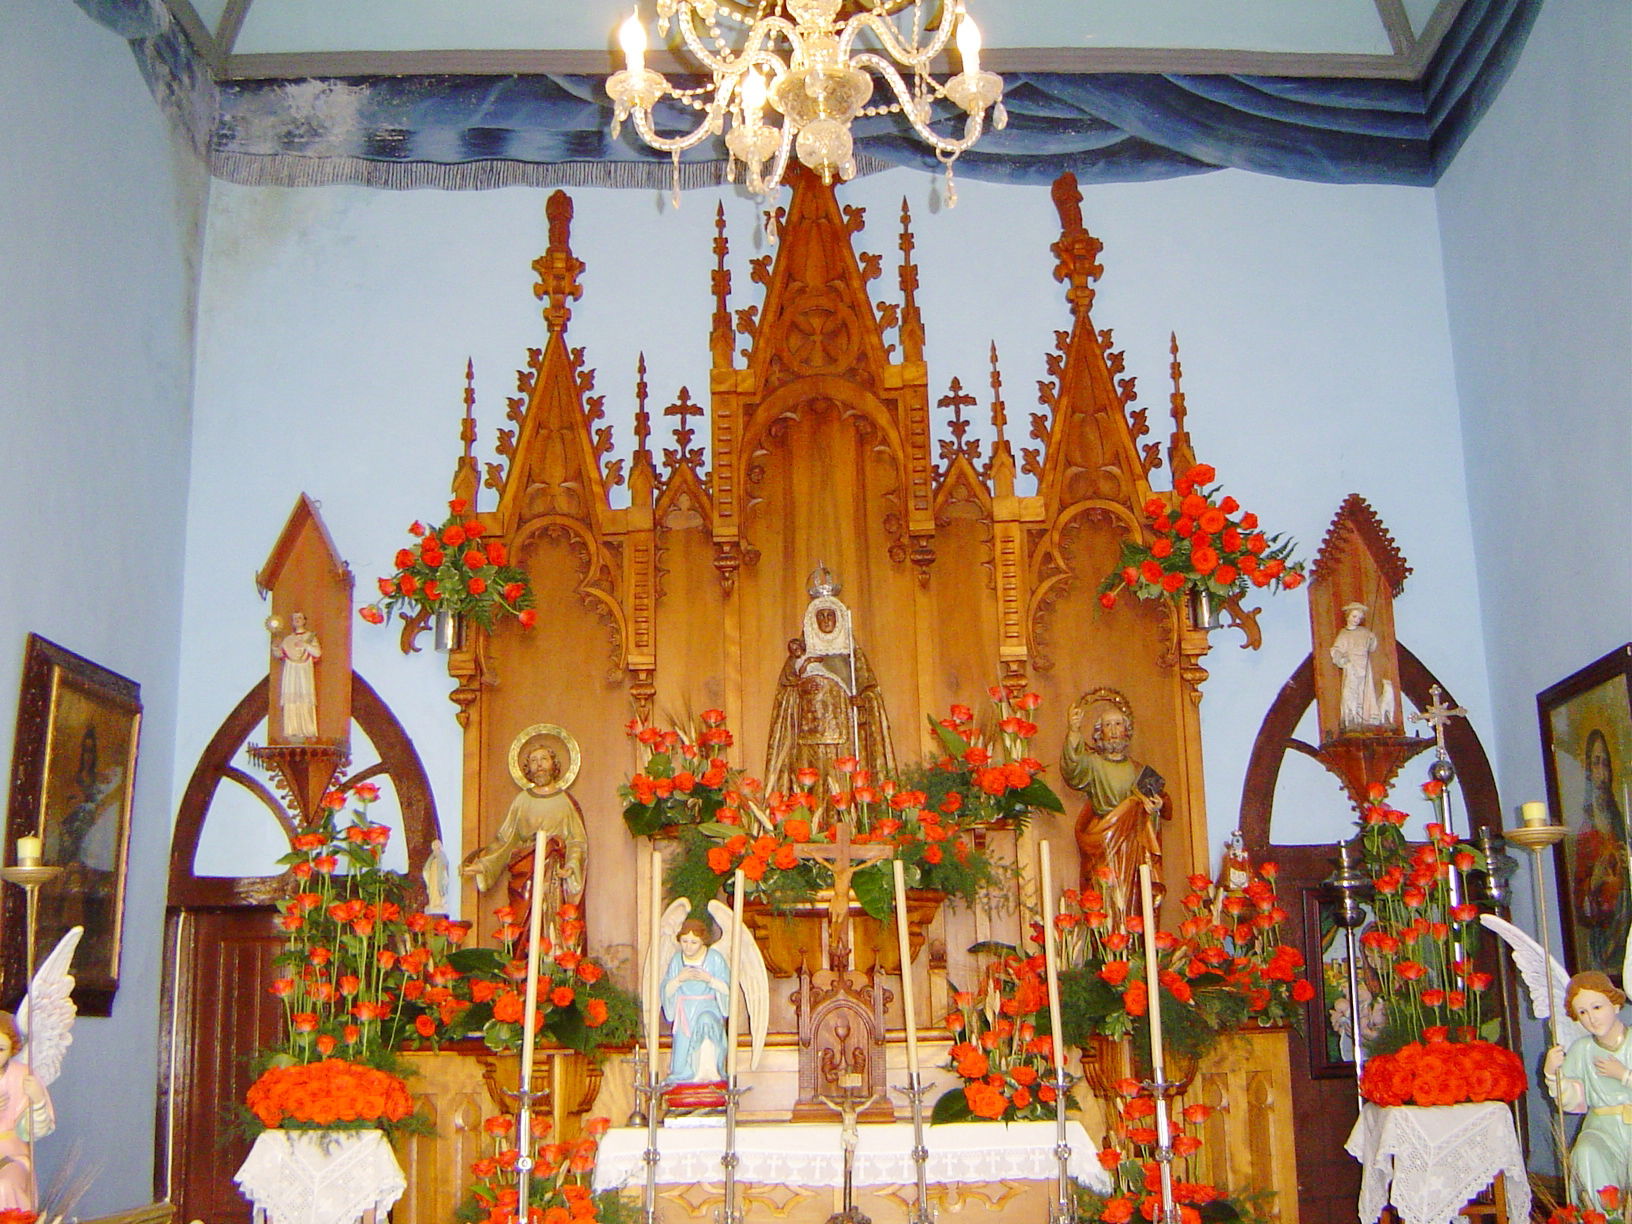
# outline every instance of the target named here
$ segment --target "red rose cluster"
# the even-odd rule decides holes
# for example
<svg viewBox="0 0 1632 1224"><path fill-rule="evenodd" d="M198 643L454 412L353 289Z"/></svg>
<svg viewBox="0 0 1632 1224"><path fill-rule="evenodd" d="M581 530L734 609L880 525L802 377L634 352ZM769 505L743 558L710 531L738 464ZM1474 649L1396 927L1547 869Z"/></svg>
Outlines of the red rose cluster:
<svg viewBox="0 0 1632 1224"><path fill-rule="evenodd" d="M950 1108L978 1119L1010 1121L1052 1118L1056 1096L1052 1038L1037 1031L1047 1005L1047 988L1043 976L1044 956L1004 956L989 966L979 992L955 992L955 1008L944 1021L957 1040L950 1048L947 1065L966 1081L962 1089L947 1093L936 1107L936 1117L943 1117Z"/></svg>
<svg viewBox="0 0 1632 1224"><path fill-rule="evenodd" d="M1119 593L1127 589L1140 599L1177 598L1187 589L1196 588L1223 599L1247 590L1248 585L1293 590L1304 581L1302 562L1292 561L1293 542L1263 532L1254 513L1242 512L1235 498L1221 494L1212 465L1200 464L1176 481L1171 496L1152 496L1145 505L1150 543L1135 537L1124 541L1119 567L1102 582L1100 601L1105 608L1114 607Z"/></svg>
<svg viewBox="0 0 1632 1224"><path fill-rule="evenodd" d="M1528 1086L1522 1064L1514 1051L1484 1040L1449 1041L1449 1032L1441 1026L1425 1030L1423 1041L1409 1043L1393 1053L1375 1056L1366 1062L1361 1085L1362 1096L1379 1105L1440 1105L1488 1101L1513 1102Z"/></svg>
<svg viewBox="0 0 1632 1224"><path fill-rule="evenodd" d="M413 1104L402 1079L385 1071L339 1059L327 1059L319 1062L269 1068L250 1088L245 1100L249 1110L268 1128L314 1127L337 1128L350 1124L372 1125L381 1122L399 1122L413 1112Z"/></svg>
<svg viewBox="0 0 1632 1224"><path fill-rule="evenodd" d="M407 530L418 542L397 552L394 561L396 573L376 580L381 599L358 610L362 620L379 625L401 606L417 612L443 612L472 618L485 629L491 629L496 614L514 615L525 628L534 626L537 616L526 571L510 564L503 541L482 539L487 530L462 498L449 501L450 515L438 529L415 520Z"/></svg>

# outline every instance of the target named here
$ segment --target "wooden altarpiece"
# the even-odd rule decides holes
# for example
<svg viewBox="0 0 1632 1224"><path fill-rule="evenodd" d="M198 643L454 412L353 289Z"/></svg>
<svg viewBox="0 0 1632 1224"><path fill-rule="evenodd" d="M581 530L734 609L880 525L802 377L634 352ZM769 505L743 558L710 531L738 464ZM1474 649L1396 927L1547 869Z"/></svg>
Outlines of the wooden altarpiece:
<svg viewBox="0 0 1632 1224"><path fill-rule="evenodd" d="M478 472L469 402L453 493L477 502L480 484L498 495L483 521L530 573L543 616L531 632L511 623L472 632L448 658L464 740L464 845L487 842L511 799L504 750L518 729L545 719L570 728L583 746L583 769L574 791L588 815L591 867L585 907L594 948L635 947L642 920L628 898L640 855L621 825L616 789L634 765L623 727L630 717L723 707L737 733L736 758L753 772L761 769L778 670L807 601L806 578L820 560L838 576L885 696L900 760L929 753L925 717L979 698L992 683L1042 693L1040 744L1054 769L1072 700L1103 684L1125 693L1139 718L1135 751L1165 776L1176 814L1166 833L1165 869L1173 883L1208 866L1198 708L1208 636L1170 603L1099 605L1096 586L1117 562L1122 538L1141 531L1160 455L1110 335L1091 319L1101 245L1083 226L1076 182L1066 177L1053 190L1063 228L1051 248L1071 322L1057 333L1018 466L993 353L990 457L967 435L972 398L957 387L932 403L910 218L903 202L896 273L899 301L875 304L868 290L882 274L882 257L853 249L864 218L811 176L797 175L788 205L775 211L776 253L750 263L762 302L733 311L723 209L716 223L707 451L697 441L703 409L684 387L661 414L677 421L672 444L655 453L645 378L639 383L627 508L611 506L610 489L625 479L583 351L569 347L568 328L585 265L570 248L571 199L558 191L548 200L549 248L534 264L547 334L543 348L530 350L497 442L500 461ZM1070 863L1075 851L1069 818L1036 824ZM1193 462L1176 388L1170 462ZM1036 480L1035 494L1016 493L1017 467ZM466 913L491 908L467 893ZM937 444L931 416L948 416Z"/></svg>

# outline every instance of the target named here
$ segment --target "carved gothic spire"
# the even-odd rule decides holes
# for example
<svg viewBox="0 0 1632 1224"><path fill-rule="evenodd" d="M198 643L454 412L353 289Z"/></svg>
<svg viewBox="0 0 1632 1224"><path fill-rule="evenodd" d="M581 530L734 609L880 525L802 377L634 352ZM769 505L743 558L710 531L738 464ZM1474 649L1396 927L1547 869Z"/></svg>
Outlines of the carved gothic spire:
<svg viewBox="0 0 1632 1224"><path fill-rule="evenodd" d="M530 265L538 275L538 282L534 287L535 298L549 301L543 313L551 335L562 335L571 316L568 302L576 300L583 294L579 278L585 265L573 256L570 247L570 225L574 209L571 200L564 191L556 190L548 199L546 207L549 241L547 251Z"/></svg>
<svg viewBox="0 0 1632 1224"><path fill-rule="evenodd" d="M1175 479L1189 471L1196 463L1195 456L1189 433L1185 428L1187 413L1185 396L1181 388L1182 368L1179 358L1179 348L1175 332L1170 332L1170 372L1173 388L1170 397L1171 413L1174 426L1168 449L1169 465Z"/></svg>
<svg viewBox="0 0 1632 1224"><path fill-rule="evenodd" d="M711 286L715 299L715 309L711 321L710 346L714 369L728 369L733 367L733 349L734 331L728 305L731 288L731 275L726 265L729 244L726 235L725 211L722 203L717 204L713 250L716 260L716 267L711 273Z"/></svg>
<svg viewBox="0 0 1632 1224"><path fill-rule="evenodd" d="M901 210L902 229L898 244L902 257L898 275L902 298L902 308L899 332L904 360L916 362L923 360L924 329L915 293L919 285L918 269L913 257L915 242L911 228L911 215L907 200L903 196Z"/></svg>

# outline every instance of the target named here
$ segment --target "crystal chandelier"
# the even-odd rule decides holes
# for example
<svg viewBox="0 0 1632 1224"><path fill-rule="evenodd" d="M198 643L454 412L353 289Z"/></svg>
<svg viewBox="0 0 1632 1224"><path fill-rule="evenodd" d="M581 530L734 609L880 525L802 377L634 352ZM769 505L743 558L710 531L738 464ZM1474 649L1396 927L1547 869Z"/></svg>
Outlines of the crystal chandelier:
<svg viewBox="0 0 1632 1224"><path fill-rule="evenodd" d="M674 88L663 75L645 67L646 34L637 9L618 31L627 66L607 80L607 91L614 103L613 136L627 118L647 145L678 160L681 153L721 133L730 155L728 176L734 180L738 162L745 167L748 190L766 198L780 186L791 152L827 183L852 177L856 171L850 126L857 117L900 113L946 167L950 195L952 163L982 135L988 109L995 129L1005 126L1001 76L980 70L980 33L960 0L946 0L937 28L925 31L922 0L656 0L660 37L674 20L691 55L711 74L713 80L695 88ZM702 114L694 129L676 137L662 136L653 125L652 108L665 97ZM932 106L944 97L965 114L961 136L954 139L931 128ZM941 84L930 74L930 64L955 39L963 70ZM880 80L894 97L881 105L869 105Z"/></svg>

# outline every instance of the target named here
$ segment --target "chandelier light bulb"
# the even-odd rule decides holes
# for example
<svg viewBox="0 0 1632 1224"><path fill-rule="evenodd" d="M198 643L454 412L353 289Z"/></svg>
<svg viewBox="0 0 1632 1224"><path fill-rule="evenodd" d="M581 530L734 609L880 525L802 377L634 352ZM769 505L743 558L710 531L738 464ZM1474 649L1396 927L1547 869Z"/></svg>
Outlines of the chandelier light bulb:
<svg viewBox="0 0 1632 1224"><path fill-rule="evenodd" d="M747 73L742 83L742 101L745 127L759 127L764 106L768 95L768 85L760 69L754 68Z"/></svg>
<svg viewBox="0 0 1632 1224"><path fill-rule="evenodd" d="M982 45L982 38L978 27L972 18L961 9L956 32L956 43L962 62L964 73L972 78L980 74L980 53Z"/></svg>
<svg viewBox="0 0 1632 1224"><path fill-rule="evenodd" d="M644 54L648 46L646 34L637 7L619 28L619 43L625 54L627 71L635 76L644 71Z"/></svg>

